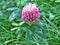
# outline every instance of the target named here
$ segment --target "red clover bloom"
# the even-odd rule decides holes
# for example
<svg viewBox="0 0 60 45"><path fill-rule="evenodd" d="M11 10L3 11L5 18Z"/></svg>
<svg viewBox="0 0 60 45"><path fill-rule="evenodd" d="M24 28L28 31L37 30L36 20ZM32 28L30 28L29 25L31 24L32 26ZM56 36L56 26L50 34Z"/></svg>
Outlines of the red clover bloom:
<svg viewBox="0 0 60 45"><path fill-rule="evenodd" d="M23 7L22 14L22 18L26 23L37 22L38 21L40 16L39 13L38 9L35 4L29 3L29 4Z"/></svg>

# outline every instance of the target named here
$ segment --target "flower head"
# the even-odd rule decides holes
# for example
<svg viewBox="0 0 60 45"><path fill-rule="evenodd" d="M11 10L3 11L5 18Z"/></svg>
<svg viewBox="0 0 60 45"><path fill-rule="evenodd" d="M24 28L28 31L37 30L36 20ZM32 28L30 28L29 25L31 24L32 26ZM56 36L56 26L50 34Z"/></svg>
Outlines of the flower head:
<svg viewBox="0 0 60 45"><path fill-rule="evenodd" d="M23 7L22 14L22 18L26 23L37 22L40 16L39 13L38 9L35 4L29 3L29 4Z"/></svg>

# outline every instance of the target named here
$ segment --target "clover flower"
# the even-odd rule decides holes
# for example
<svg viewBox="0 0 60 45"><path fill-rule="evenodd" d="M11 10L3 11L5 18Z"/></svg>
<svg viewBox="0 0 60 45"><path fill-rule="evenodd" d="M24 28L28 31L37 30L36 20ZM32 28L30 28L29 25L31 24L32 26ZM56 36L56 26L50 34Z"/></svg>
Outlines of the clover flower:
<svg viewBox="0 0 60 45"><path fill-rule="evenodd" d="M39 16L39 11L35 4L29 3L29 4L23 7L22 14L22 18L26 23L37 22L39 20L40 14Z"/></svg>

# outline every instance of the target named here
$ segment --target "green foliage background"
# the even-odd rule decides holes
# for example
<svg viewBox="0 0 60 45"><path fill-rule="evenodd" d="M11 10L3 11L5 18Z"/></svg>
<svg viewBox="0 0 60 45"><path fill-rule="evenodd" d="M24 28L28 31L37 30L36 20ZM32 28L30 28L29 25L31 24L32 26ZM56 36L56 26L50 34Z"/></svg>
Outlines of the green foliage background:
<svg viewBox="0 0 60 45"><path fill-rule="evenodd" d="M60 0L0 0L0 45L60 45ZM24 5L28 4L29 2L34 3L36 4L39 9L40 15L40 17L39 22L32 24L34 25L29 26L29 25L24 23L21 17L22 7L23 9Z"/></svg>

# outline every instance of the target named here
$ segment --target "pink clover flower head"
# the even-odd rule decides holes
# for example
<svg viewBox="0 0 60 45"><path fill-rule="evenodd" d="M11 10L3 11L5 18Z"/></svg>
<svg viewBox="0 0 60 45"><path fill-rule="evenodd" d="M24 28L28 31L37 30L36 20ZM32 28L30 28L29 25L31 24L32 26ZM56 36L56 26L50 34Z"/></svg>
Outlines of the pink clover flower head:
<svg viewBox="0 0 60 45"><path fill-rule="evenodd" d="M39 16L39 11L35 4L29 3L29 4L23 7L22 14L22 19L27 23L33 22L37 22L39 20L40 14Z"/></svg>

